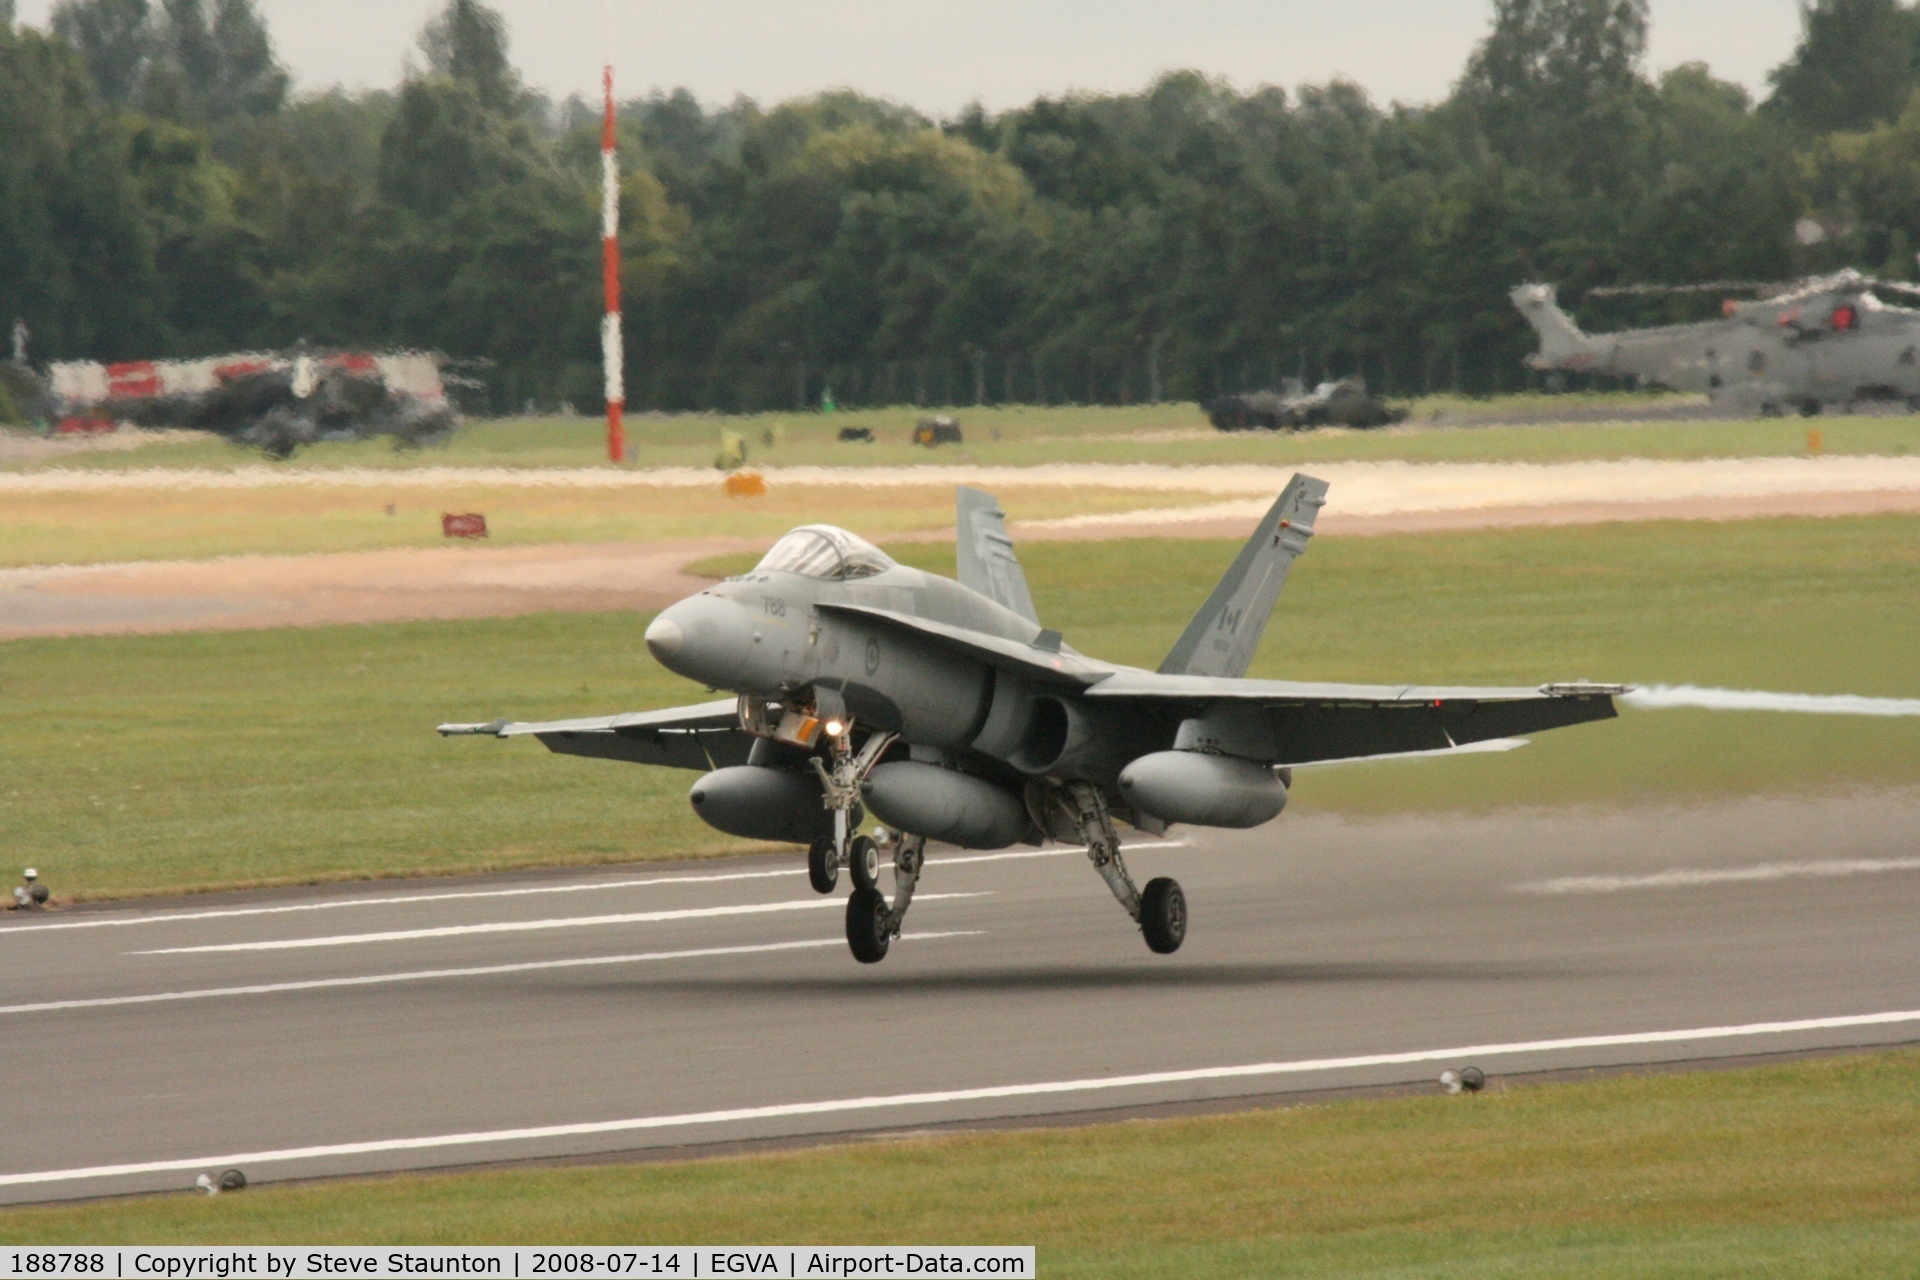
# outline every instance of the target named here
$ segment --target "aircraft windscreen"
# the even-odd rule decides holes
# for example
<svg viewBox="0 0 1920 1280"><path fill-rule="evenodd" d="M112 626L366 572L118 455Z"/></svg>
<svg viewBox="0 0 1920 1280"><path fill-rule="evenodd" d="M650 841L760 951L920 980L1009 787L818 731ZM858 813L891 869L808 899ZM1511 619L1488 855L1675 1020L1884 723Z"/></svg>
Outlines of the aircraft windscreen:
<svg viewBox="0 0 1920 1280"><path fill-rule="evenodd" d="M895 563L876 547L843 529L828 525L809 525L792 530L778 541L758 564L755 571L781 571L817 578L842 580L869 577L895 567Z"/></svg>

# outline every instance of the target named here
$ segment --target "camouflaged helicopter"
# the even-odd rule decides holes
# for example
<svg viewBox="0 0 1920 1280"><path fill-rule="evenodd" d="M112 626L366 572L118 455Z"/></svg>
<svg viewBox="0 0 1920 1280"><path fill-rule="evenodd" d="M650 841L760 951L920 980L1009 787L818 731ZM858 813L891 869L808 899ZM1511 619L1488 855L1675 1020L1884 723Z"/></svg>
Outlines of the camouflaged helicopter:
<svg viewBox="0 0 1920 1280"><path fill-rule="evenodd" d="M1725 299L1720 319L1589 335L1558 306L1554 285L1530 282L1511 290L1510 298L1539 336L1540 349L1525 362L1535 370L1611 375L1707 395L1712 402L1748 414L1776 416L1793 411L1810 417L1832 407L1848 411L1861 402L1899 402L1920 411L1920 309L1889 304L1878 293L1920 298L1920 287L1872 278L1850 269L1788 285L1757 285L1726 282L1683 286L1629 286L1594 290L1589 296L1760 291L1754 300Z"/></svg>

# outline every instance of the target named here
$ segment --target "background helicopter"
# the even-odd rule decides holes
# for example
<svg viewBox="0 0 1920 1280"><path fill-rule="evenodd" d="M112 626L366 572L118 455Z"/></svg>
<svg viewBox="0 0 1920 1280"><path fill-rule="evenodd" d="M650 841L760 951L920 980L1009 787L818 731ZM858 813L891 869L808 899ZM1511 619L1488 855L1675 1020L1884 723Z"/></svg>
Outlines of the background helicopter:
<svg viewBox="0 0 1920 1280"><path fill-rule="evenodd" d="M1711 401L1748 413L1771 417L1792 410L1811 416L1832 405L1850 409L1860 401L1900 401L1920 411L1920 310L1883 302L1878 291L1920 299L1920 286L1876 279L1849 269L1788 285L1721 282L1682 286L1624 286L1592 290L1588 296L1756 291L1762 296L1750 301L1724 300L1720 319L1587 335L1557 304L1555 285L1528 283L1511 290L1510 299L1539 335L1540 349L1525 362L1537 370L1608 374L1706 394Z"/></svg>

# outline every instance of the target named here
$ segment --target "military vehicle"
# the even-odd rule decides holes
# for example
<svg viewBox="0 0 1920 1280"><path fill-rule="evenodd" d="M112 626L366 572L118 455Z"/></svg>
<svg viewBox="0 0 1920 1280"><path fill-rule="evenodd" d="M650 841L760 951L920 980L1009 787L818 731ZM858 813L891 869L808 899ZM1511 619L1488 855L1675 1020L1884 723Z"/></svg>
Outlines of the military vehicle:
<svg viewBox="0 0 1920 1280"><path fill-rule="evenodd" d="M1392 406L1370 394L1363 379L1350 379L1322 382L1309 392L1297 378L1286 378L1279 390L1264 390L1219 397L1208 406L1209 420L1220 431L1263 430L1300 430L1323 426L1372 428L1404 421L1408 410Z"/></svg>
<svg viewBox="0 0 1920 1280"><path fill-rule="evenodd" d="M1811 416L1833 406L1849 409L1863 401L1899 401L1920 410L1920 310L1888 304L1875 291L1920 296L1916 286L1880 281L1849 270L1787 286L1683 286L1685 292L1761 289L1763 296L1750 300L1726 299L1720 318L1702 322L1587 335L1559 306L1551 284L1524 284L1511 291L1512 302L1539 335L1540 349L1525 362L1538 370L1609 375L1706 395L1714 402L1745 413L1773 416L1792 411ZM1660 292L1636 287L1612 292Z"/></svg>
<svg viewBox="0 0 1920 1280"><path fill-rule="evenodd" d="M918 420L910 438L913 444L932 447L944 444L956 444L965 442L958 420L948 415L936 415Z"/></svg>
<svg viewBox="0 0 1920 1280"><path fill-rule="evenodd" d="M554 752L700 771L688 795L695 813L717 829L744 838L806 845L813 889L828 894L845 868L854 884L845 915L848 944L860 962L880 961L899 932L919 879L928 839L980 850L1057 840L1079 844L1155 953L1177 951L1187 931L1187 899L1171 877L1137 887L1124 862L1116 821L1158 836L1171 825L1256 828L1282 813L1296 764L1462 750L1521 734L1612 717L1619 685L1555 684L1518 688L1375 686L1243 678L1292 563L1307 546L1328 485L1296 474L1155 672L1087 658L1040 622L995 498L974 489L957 491L958 581L902 566L850 531L808 524L783 536L751 571L699 592L656 615L643 635L652 656L674 672L734 696L696 705L578 720L440 725L442 735L534 736ZM883 854L892 861L892 898L877 888ZM858 833L867 813L884 825L870 835Z"/></svg>

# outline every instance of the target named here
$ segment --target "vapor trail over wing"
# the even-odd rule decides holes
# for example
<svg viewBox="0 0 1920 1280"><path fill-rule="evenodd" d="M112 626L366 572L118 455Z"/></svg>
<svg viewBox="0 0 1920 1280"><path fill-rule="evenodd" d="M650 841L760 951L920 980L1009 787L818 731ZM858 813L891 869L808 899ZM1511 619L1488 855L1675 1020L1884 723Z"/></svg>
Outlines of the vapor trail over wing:
<svg viewBox="0 0 1920 1280"><path fill-rule="evenodd" d="M1633 690L1621 700L1637 709L1695 708L1699 709L1902 717L1920 716L1920 698L1889 698L1854 695L1826 695L1680 686L1652 685Z"/></svg>

